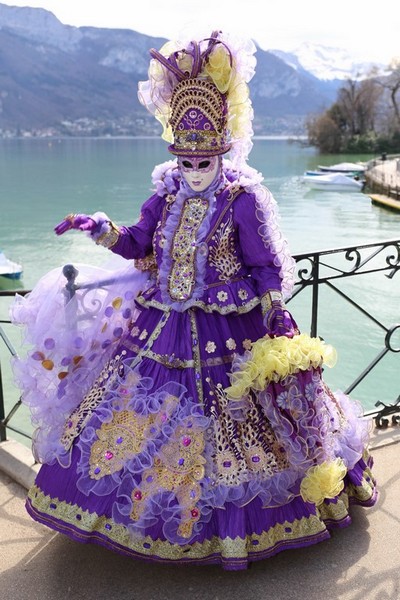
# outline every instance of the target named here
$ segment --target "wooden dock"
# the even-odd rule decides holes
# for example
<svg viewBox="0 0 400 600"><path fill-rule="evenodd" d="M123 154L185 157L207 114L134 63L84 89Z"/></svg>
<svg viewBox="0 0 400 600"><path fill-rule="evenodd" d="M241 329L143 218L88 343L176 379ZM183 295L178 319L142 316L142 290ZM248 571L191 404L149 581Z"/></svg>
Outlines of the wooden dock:
<svg viewBox="0 0 400 600"><path fill-rule="evenodd" d="M371 199L372 204L380 206L387 209L400 212L400 201L382 194L368 194Z"/></svg>

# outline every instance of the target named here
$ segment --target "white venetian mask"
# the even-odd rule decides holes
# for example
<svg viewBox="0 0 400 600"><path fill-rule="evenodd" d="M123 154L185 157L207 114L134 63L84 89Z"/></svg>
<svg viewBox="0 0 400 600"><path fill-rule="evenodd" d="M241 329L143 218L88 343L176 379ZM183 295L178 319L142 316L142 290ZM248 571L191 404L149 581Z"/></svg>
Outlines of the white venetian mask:
<svg viewBox="0 0 400 600"><path fill-rule="evenodd" d="M203 157L179 156L178 159L178 163L182 176L193 191L201 192L210 186L219 172L220 164L220 157L218 156Z"/></svg>

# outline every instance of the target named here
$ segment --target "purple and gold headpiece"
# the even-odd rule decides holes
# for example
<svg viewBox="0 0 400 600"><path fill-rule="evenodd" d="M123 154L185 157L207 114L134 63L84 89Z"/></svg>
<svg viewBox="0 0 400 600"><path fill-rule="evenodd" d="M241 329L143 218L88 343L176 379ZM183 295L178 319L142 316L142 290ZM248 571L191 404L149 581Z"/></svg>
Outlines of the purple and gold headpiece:
<svg viewBox="0 0 400 600"><path fill-rule="evenodd" d="M228 134L226 126L226 100L213 83L204 79L194 78L188 78L180 82L175 88L171 101L171 116L169 122L173 131L174 141L169 147L170 152L176 155L195 155L208 156L224 154L231 148L227 138Z"/></svg>
<svg viewBox="0 0 400 600"><path fill-rule="evenodd" d="M213 32L209 38L182 44L175 42L169 42L159 51L152 49L148 81L139 83L139 100L163 125L163 138L170 142L169 151L176 155L211 156L224 154L231 149L238 159L246 159L251 146L252 129L251 124L253 115L247 84L254 72L255 60L254 55L255 47L252 42L234 42L220 32Z"/></svg>
<svg viewBox="0 0 400 600"><path fill-rule="evenodd" d="M195 41L191 41L188 47L165 57L155 49L150 50L151 56L161 64L179 81L174 87L170 102L170 115L168 123L172 130L173 136L173 142L169 147L170 152L177 155L195 155L207 156L223 154L231 148L227 140L227 108L225 95L219 91L214 82L208 77L200 75L215 45L223 43L217 39L217 33L213 33L208 42L206 49L202 52L200 44ZM231 66L232 60L229 49L226 48Z"/></svg>

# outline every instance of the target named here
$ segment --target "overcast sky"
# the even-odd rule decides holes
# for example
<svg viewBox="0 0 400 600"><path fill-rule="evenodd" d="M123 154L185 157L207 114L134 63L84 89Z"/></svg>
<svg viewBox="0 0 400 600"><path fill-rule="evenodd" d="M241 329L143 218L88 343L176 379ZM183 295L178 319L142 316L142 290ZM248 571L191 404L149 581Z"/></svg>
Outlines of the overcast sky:
<svg viewBox="0 0 400 600"><path fill-rule="evenodd" d="M78 26L88 26L132 29L145 34L167 38L176 38L183 31L188 30L205 35L209 30L218 29L251 37L265 50L272 49L292 50L305 41L346 49L356 59L387 63L394 57L400 57L400 12L397 3L383 3L358 0L198 0L197 5L194 0L23 0L4 1L0 3L16 6L42 7L54 13L61 23Z"/></svg>

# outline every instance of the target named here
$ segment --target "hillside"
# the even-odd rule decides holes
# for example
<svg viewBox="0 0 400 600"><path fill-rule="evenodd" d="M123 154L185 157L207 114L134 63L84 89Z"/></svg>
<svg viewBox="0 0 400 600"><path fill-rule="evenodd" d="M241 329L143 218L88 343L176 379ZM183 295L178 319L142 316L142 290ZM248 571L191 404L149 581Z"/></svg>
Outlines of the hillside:
<svg viewBox="0 0 400 600"><path fill-rule="evenodd" d="M131 30L104 29L91 27L75 27L64 25L51 13L43 9L11 7L0 3L0 135L11 136L18 134L47 135L150 135L159 132L159 127L140 104L136 93L138 81L146 79L150 47L159 48L165 40L144 35ZM332 102L338 85L328 81L322 81L310 73L297 70L272 53L258 49L256 74L250 85L255 113L254 128L256 134L303 134L303 123L308 114L321 110Z"/></svg>

